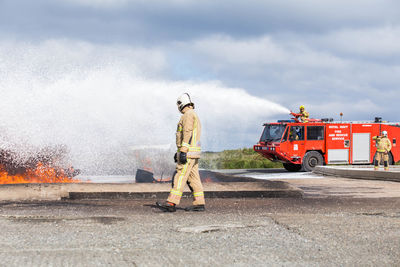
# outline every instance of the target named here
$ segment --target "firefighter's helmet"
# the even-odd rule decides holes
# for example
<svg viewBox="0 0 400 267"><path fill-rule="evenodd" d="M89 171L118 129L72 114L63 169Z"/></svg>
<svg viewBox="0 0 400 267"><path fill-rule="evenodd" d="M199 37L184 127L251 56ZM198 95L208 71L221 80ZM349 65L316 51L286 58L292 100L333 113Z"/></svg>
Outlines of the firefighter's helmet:
<svg viewBox="0 0 400 267"><path fill-rule="evenodd" d="M387 136L387 131L382 131L382 135L385 136Z"/></svg>
<svg viewBox="0 0 400 267"><path fill-rule="evenodd" d="M299 109L302 110L300 109L305 109L304 105L301 105Z"/></svg>
<svg viewBox="0 0 400 267"><path fill-rule="evenodd" d="M192 102L190 97L188 93L183 93L177 100L177 104L179 111L181 111L188 105L192 105L194 108L194 103Z"/></svg>

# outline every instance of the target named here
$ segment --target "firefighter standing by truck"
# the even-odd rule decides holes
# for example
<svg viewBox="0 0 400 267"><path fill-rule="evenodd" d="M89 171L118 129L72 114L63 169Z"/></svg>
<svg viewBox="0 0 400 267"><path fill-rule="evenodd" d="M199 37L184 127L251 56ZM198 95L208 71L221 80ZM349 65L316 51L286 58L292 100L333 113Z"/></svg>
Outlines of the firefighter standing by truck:
<svg viewBox="0 0 400 267"><path fill-rule="evenodd" d="M176 207L180 202L185 184L187 183L192 192L194 198L193 205L194 206L184 209L188 211L205 211L205 202L203 188L200 178L198 166L201 150L200 140L201 134L201 125L198 117L194 110L194 104L191 100L189 94L186 93L178 98L177 103L178 108L182 115L178 124L176 135L177 152L174 157L176 164L176 172L173 179L172 188L166 203L162 204L158 202L156 203L157 207L166 212L176 212Z"/></svg>
<svg viewBox="0 0 400 267"><path fill-rule="evenodd" d="M389 170L389 153L391 150L392 146L390 141L388 137L387 136L387 131L382 131L382 136L375 136L371 139L376 140L376 144L377 150L374 165L374 169L378 171L381 160L383 160L384 166L384 170L387 171Z"/></svg>

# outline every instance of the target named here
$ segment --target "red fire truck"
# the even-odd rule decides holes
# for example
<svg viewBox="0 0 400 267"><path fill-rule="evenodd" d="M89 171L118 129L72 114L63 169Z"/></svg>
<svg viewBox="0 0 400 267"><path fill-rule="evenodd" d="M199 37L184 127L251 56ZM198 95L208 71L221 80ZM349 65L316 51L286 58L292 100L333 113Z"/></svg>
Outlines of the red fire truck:
<svg viewBox="0 0 400 267"><path fill-rule="evenodd" d="M317 165L334 164L369 164L373 163L376 152L376 141L371 138L380 135L383 130L387 131L388 137L392 143L392 149L389 155L389 164L393 164L400 160L400 149L396 144L396 140L400 138L400 123L392 123L382 122L381 118L375 118L374 122L335 122L331 119L312 120L307 123L302 123L295 120L281 120L275 123L268 123L264 124L264 130L258 144L254 145L254 150L272 161L282 162L285 169L289 171L312 171Z"/></svg>

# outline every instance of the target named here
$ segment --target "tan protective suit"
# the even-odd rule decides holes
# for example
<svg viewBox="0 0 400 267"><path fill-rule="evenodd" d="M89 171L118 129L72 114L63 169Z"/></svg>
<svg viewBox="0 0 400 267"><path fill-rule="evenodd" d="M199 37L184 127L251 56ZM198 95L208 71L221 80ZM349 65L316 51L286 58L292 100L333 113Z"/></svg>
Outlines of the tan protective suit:
<svg viewBox="0 0 400 267"><path fill-rule="evenodd" d="M307 111L303 110L304 111L300 111L301 117L300 115L301 122L307 123L309 118L309 113Z"/></svg>
<svg viewBox="0 0 400 267"><path fill-rule="evenodd" d="M167 201L178 205L182 196L184 186L187 183L192 191L194 199L193 205L204 205L205 203L203 188L200 178L198 167L198 162L200 157L201 151L200 136L201 138L201 125L198 117L192 107L188 106L183 109L182 113L183 113L178 124L176 135L176 143L178 151L178 160L179 158L179 153L183 152L187 153L187 164L182 164L178 161L176 168L176 173L173 180L172 188Z"/></svg>
<svg viewBox="0 0 400 267"><path fill-rule="evenodd" d="M377 151L374 164L375 165L374 167L376 170L379 169L379 165L382 159L383 159L384 165L384 169L387 170L389 169L389 156L388 154L391 150L392 146L390 140L385 136L374 136L372 140L376 140L376 143Z"/></svg>

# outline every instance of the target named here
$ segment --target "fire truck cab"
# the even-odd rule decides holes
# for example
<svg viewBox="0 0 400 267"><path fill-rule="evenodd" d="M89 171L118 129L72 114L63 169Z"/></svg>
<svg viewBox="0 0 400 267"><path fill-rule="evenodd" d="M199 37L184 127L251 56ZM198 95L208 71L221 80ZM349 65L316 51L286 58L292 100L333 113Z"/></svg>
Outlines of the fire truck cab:
<svg viewBox="0 0 400 267"><path fill-rule="evenodd" d="M253 149L264 157L275 162L282 162L285 169L289 171L312 171L317 165L334 164L369 164L373 163L376 152L376 141L371 138L380 135L385 129L388 133L388 137L392 143L392 149L389 155L389 164L393 164L400 160L400 148L396 145L396 141L400 139L400 127L399 123L391 123L381 122L380 118L376 118L374 122L335 122L331 119L316 120L306 123L297 122L293 120L281 120L277 122L264 124L264 129L260 139Z"/></svg>

